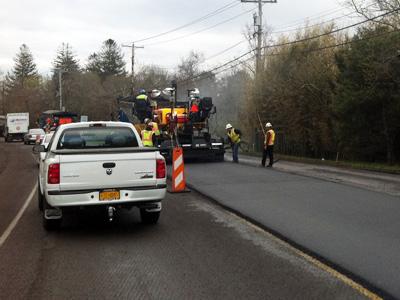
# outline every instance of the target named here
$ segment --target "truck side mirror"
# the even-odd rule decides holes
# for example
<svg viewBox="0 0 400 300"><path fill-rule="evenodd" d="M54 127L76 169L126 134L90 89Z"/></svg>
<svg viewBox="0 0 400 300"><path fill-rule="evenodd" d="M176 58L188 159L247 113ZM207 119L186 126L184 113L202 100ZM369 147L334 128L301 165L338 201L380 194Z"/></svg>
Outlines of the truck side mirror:
<svg viewBox="0 0 400 300"><path fill-rule="evenodd" d="M36 154L43 152L46 152L46 149L44 145L36 145L34 146L33 147L32 151L35 155Z"/></svg>

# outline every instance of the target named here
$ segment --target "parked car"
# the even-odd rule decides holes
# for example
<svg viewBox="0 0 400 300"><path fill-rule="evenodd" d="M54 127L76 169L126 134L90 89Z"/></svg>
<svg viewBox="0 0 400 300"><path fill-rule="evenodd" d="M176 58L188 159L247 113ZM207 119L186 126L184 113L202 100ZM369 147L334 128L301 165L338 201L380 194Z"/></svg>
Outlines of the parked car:
<svg viewBox="0 0 400 300"><path fill-rule="evenodd" d="M36 143L37 140L40 139L40 144L43 139L45 134L45 132L43 129L39 128L34 128L36 129L29 129L28 134L27 132L24 136L24 144L27 144Z"/></svg>
<svg viewBox="0 0 400 300"><path fill-rule="evenodd" d="M156 148L144 148L138 133L132 124L120 122L89 122L85 123L75 123L60 125L51 140L46 150L43 144L34 146L35 152L46 152L44 160L40 161L38 185L38 208L43 211L43 224L46 229L54 229L60 226L65 210L73 208L84 208L88 209L99 207L105 210L110 220L112 220L116 209L139 207L142 223L157 223L162 208L161 203L166 193L166 165L163 157Z"/></svg>

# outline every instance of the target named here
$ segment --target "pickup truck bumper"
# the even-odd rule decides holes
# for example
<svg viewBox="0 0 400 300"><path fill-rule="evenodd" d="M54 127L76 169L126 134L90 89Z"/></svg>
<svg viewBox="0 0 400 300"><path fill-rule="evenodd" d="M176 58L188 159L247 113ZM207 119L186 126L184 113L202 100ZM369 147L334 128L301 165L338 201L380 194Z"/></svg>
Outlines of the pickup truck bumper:
<svg viewBox="0 0 400 300"><path fill-rule="evenodd" d="M49 205L56 207L90 206L95 205L111 205L115 206L122 205L141 205L147 202L153 202L160 201L165 197L166 191L166 184L161 185L145 187L119 188L120 194L120 199L116 200L100 200L99 197L101 190L87 190L49 191L46 192L46 199Z"/></svg>

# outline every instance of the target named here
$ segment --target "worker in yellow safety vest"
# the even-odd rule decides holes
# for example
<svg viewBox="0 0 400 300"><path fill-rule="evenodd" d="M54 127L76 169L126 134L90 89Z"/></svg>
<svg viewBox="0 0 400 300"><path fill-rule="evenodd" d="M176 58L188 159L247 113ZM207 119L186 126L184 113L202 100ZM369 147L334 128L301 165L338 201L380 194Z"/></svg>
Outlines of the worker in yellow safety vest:
<svg viewBox="0 0 400 300"><path fill-rule="evenodd" d="M154 145L154 140L153 142L154 136L154 134L151 127L148 125L147 124L145 129L141 131L142 141L144 147L153 147Z"/></svg>
<svg viewBox="0 0 400 300"><path fill-rule="evenodd" d="M269 158L269 163L266 167L272 167L274 161L273 158L273 153L275 138L275 133L270 122L266 123L266 128L264 144L264 148L262 160L262 166L265 167L266 159L268 155Z"/></svg>
<svg viewBox="0 0 400 300"><path fill-rule="evenodd" d="M240 130L236 129L233 128L231 124L227 124L226 126L227 134L228 137L232 148L232 155L234 164L239 162L238 157L238 153L240 142L240 138L241 134Z"/></svg>

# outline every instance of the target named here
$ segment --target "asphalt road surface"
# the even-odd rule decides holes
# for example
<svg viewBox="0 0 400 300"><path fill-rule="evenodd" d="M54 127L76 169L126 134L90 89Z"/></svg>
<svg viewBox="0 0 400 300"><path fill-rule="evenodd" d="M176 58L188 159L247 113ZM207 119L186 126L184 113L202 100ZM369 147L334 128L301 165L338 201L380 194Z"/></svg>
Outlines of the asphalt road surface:
<svg viewBox="0 0 400 300"><path fill-rule="evenodd" d="M46 232L42 227L35 196L13 230L0 248L0 299L237 299L365 299L352 283L345 283L341 276L302 255L297 251L263 231L217 206L195 193L185 194L168 194L159 223L153 227L140 224L137 212L122 212L113 223L106 222L102 214L83 212L76 216L68 216L58 232ZM31 147L17 143L7 144L0 142L0 188L1 238L34 187L37 171L30 152Z"/></svg>
<svg viewBox="0 0 400 300"><path fill-rule="evenodd" d="M318 179L291 174L271 169L227 162L218 164L186 164L186 180L200 192L282 236L291 242L305 248L339 267L344 269L380 290L400 299L400 197Z"/></svg>

